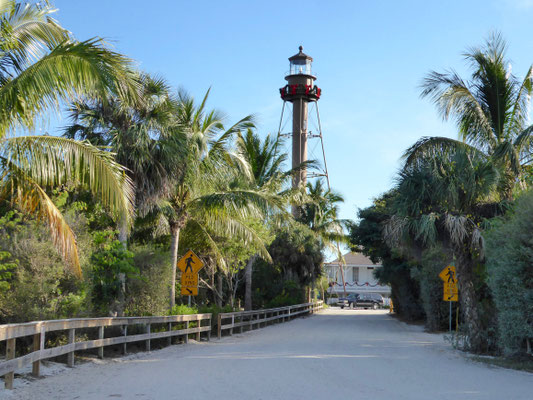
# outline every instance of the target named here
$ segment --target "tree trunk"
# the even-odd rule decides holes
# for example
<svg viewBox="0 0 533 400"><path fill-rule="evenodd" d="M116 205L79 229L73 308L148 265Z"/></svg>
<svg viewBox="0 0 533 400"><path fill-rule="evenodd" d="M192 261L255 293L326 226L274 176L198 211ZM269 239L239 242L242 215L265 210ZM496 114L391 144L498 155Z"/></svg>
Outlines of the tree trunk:
<svg viewBox="0 0 533 400"><path fill-rule="evenodd" d="M253 265L257 258L257 254L250 257L245 268L245 298L244 307L245 311L251 311L253 306L252 303L252 283Z"/></svg>
<svg viewBox="0 0 533 400"><path fill-rule="evenodd" d="M180 232L180 228L175 224L171 224L171 236L172 234L171 243L171 271L170 294L170 310L174 307L175 303L175 299L176 293L175 295L176 277L176 270L178 259L178 249Z"/></svg>
<svg viewBox="0 0 533 400"><path fill-rule="evenodd" d="M222 292L223 286L223 282L221 273L219 272L218 276L217 277L217 284L218 298L217 305L220 307L224 306L223 305L223 296Z"/></svg>
<svg viewBox="0 0 533 400"><path fill-rule="evenodd" d="M119 317L124 316L125 302L126 280L125 273L118 273L119 286L119 290L118 297L115 310L113 310L113 314ZM119 222L119 231L118 238L120 242L121 242L125 249L127 249L127 223L126 218L122 217Z"/></svg>
<svg viewBox="0 0 533 400"><path fill-rule="evenodd" d="M469 350L475 353L481 353L486 346L486 341L483 337L483 326L481 320L477 298L474 287L473 262L470 255L462 249L455 249L456 261L456 268L459 292L459 300L461 308L463 311L467 329Z"/></svg>
<svg viewBox="0 0 533 400"><path fill-rule="evenodd" d="M341 271L341 276L343 287L343 294L345 298L347 296L346 289L346 285L344 277L344 271L343 264L341 263L339 263L340 273Z"/></svg>

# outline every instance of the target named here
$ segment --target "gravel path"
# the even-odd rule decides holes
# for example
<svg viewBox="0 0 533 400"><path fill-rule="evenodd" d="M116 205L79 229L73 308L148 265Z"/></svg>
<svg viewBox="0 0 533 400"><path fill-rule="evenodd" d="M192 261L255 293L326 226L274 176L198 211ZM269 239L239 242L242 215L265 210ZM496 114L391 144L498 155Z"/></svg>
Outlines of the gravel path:
<svg viewBox="0 0 533 400"><path fill-rule="evenodd" d="M317 315L218 340L175 346L150 353L141 353L116 360L84 364L52 376L26 383L21 379L15 379L15 391L1 390L0 398L19 399L66 399L97 400L118 398L129 399L196 399L217 400L302 399L435 400L490 399L531 400L533 396L533 374L491 367L468 360L463 354L450 348L441 335L425 334L421 327L402 324L382 311L344 310L332 308Z"/></svg>

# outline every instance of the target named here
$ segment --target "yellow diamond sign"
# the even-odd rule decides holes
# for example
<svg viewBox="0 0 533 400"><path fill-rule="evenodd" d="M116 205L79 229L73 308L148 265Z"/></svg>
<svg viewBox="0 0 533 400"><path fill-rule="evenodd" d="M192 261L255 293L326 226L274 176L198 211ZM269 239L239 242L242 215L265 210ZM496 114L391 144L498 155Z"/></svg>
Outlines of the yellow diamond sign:
<svg viewBox="0 0 533 400"><path fill-rule="evenodd" d="M456 284L457 282L456 271L455 266L449 265L440 272L439 275L440 279L444 281L446 283Z"/></svg>
<svg viewBox="0 0 533 400"><path fill-rule="evenodd" d="M199 258L193 251L189 250L177 263L177 267L184 273L190 272L195 274L203 268L204 264Z"/></svg>

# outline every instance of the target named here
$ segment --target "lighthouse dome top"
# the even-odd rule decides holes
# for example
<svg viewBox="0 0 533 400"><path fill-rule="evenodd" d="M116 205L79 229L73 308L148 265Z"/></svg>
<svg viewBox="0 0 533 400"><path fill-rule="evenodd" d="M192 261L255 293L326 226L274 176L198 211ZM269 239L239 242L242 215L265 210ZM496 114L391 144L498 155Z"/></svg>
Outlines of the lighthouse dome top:
<svg viewBox="0 0 533 400"><path fill-rule="evenodd" d="M314 60L310 56L303 53L303 46L299 46L299 52L293 56L289 58L289 61L294 61L298 60L299 61L308 60L312 62Z"/></svg>
<svg viewBox="0 0 533 400"><path fill-rule="evenodd" d="M301 74L308 75L312 75L311 71L311 67L313 59L310 56L303 53L303 46L299 46L299 52L291 57L289 58L290 64L290 71L289 75L296 75Z"/></svg>

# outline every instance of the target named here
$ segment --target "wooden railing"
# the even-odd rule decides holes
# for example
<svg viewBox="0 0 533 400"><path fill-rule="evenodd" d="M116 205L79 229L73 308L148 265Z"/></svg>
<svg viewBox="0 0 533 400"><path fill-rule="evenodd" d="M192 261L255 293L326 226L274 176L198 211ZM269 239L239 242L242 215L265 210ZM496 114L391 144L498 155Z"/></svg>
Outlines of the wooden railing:
<svg viewBox="0 0 533 400"><path fill-rule="evenodd" d="M323 301L319 301L312 303L307 303L290 306L276 308L238 312L222 313L218 314L218 338L220 339L223 331L228 330L230 335L233 334L234 329L239 328L241 334L244 328L252 329L255 327L265 326L270 323L287 321L296 316L304 314L312 314L323 307Z"/></svg>
<svg viewBox="0 0 533 400"><path fill-rule="evenodd" d="M197 314L193 315L158 316L154 317L125 317L72 319L32 322L17 324L0 325L0 341L6 341L6 360L0 363L0 376L4 375L6 389L13 389L14 371L33 362L32 374L39 377L41 360L67 354L67 365L73 368L75 351L91 349L98 349L98 356L103 359L105 346L122 344L122 352L127 353L127 343L145 341L146 350L149 351L151 345L150 340L168 338L168 344L171 344L172 337L182 336L187 343L190 334L196 334L196 340L200 341L202 332L207 333L207 339L210 340L211 326L211 314ZM45 348L45 339L46 333L56 331L68 331L68 344L49 348ZM31 353L16 357L16 339L32 335L33 344ZM98 329L98 339L76 341L76 330L84 329L84 333L91 328ZM105 338L105 327L121 327L115 330L121 335ZM166 328L166 330L156 332L152 332L150 327L154 324L160 324L158 328ZM136 330L144 331L140 334L128 335L128 327L132 327ZM197 326L189 327L189 323L193 323Z"/></svg>

